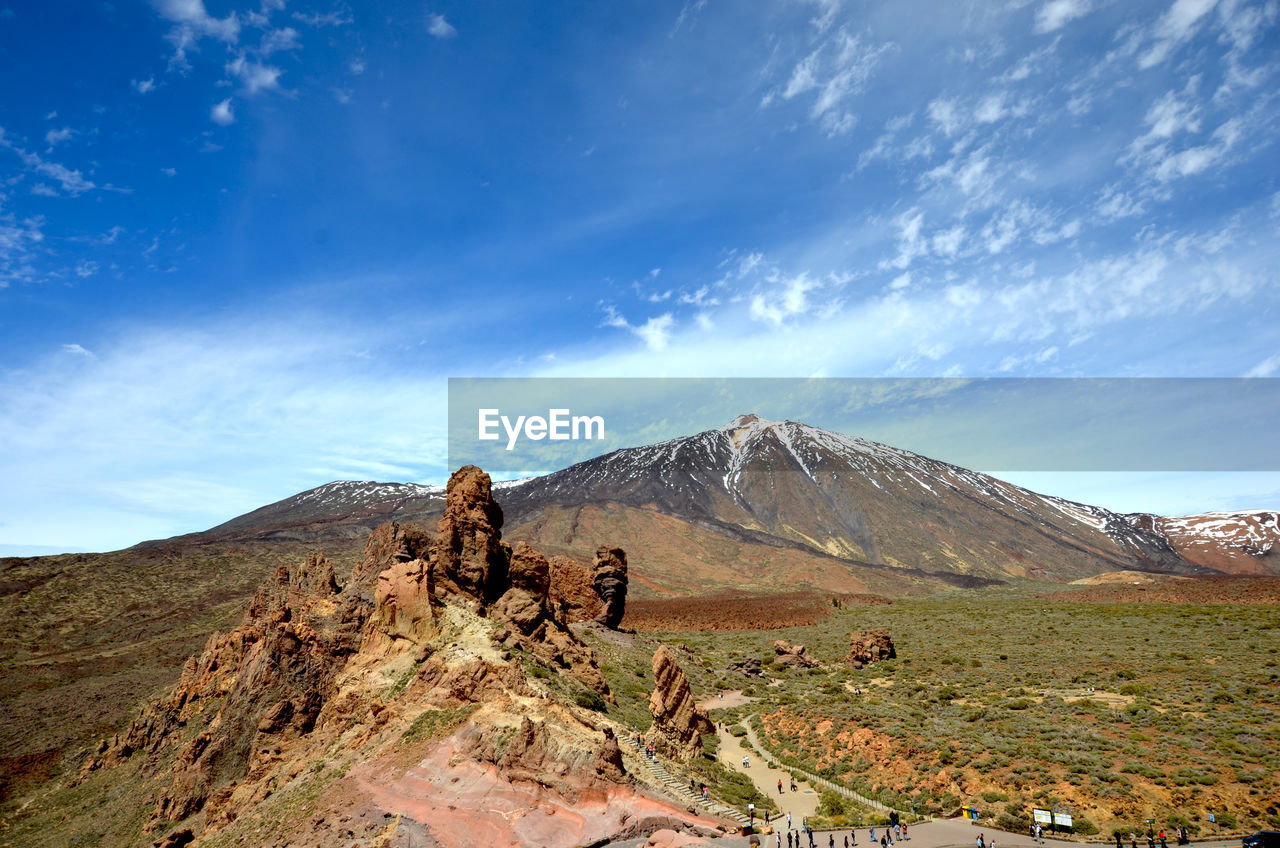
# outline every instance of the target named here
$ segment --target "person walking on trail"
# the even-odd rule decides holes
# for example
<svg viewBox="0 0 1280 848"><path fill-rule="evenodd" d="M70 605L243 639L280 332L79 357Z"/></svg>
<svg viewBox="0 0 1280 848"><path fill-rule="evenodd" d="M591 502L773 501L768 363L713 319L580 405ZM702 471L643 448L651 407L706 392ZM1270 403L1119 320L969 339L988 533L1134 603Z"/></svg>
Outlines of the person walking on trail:
<svg viewBox="0 0 1280 848"><path fill-rule="evenodd" d="M888 844L887 837L887 831L882 834L880 842L881 848L887 848Z"/></svg>
<svg viewBox="0 0 1280 848"><path fill-rule="evenodd" d="M902 840L909 841L910 839L908 832L908 825L904 823L901 827Z"/></svg>
<svg viewBox="0 0 1280 848"><path fill-rule="evenodd" d="M1130 832L1130 848L1137 848L1136 833Z"/></svg>
<svg viewBox="0 0 1280 848"><path fill-rule="evenodd" d="M792 814L788 811L786 815L787 820L787 824L788 830L792 830Z"/></svg>
<svg viewBox="0 0 1280 848"><path fill-rule="evenodd" d="M870 829L870 833L869 838L871 843L874 844L876 843L875 827L871 825Z"/></svg>
<svg viewBox="0 0 1280 848"><path fill-rule="evenodd" d="M834 848L835 844L834 839L834 834L829 834L828 848Z"/></svg>
<svg viewBox="0 0 1280 848"><path fill-rule="evenodd" d="M986 848L984 835L980 833L976 840L976 844L977 848Z"/></svg>
<svg viewBox="0 0 1280 848"><path fill-rule="evenodd" d="M1155 842L1153 833L1149 830L1147 834L1147 840L1148 848L1155 848Z"/></svg>
<svg viewBox="0 0 1280 848"><path fill-rule="evenodd" d="M1167 848L1167 843L1165 831L1162 828L1159 832L1159 840L1161 848Z"/></svg>
<svg viewBox="0 0 1280 848"><path fill-rule="evenodd" d="M793 848L793 842L792 833L788 828L787 837L787 848Z"/></svg>
<svg viewBox="0 0 1280 848"><path fill-rule="evenodd" d="M1117 848L1123 848L1122 842L1122 838L1121 833L1117 830L1114 834L1115 843Z"/></svg>
<svg viewBox="0 0 1280 848"><path fill-rule="evenodd" d="M783 793L783 781L780 777L777 782L777 787L780 795L784 794Z"/></svg>
<svg viewBox="0 0 1280 848"><path fill-rule="evenodd" d="M792 775L790 783L790 789L793 793L797 791L797 784L794 775Z"/></svg>

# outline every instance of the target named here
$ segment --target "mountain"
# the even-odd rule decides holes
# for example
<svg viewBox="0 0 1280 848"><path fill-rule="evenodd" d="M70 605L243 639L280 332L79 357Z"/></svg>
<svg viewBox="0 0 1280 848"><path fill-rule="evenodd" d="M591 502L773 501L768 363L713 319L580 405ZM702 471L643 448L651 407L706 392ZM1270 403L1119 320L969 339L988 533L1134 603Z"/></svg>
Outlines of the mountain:
<svg viewBox="0 0 1280 848"><path fill-rule="evenodd" d="M787 421L770 421L746 414L719 428L653 445L619 450L544 476L494 485L506 516L508 537L536 544L551 553L586 559L606 535L631 553L637 594L672 595L770 588L782 583L834 590L902 593L1023 578L1067 581L1123 569L1178 574L1280 574L1276 512L1166 518L1143 513L1127 515L1025 490L990 476L879 443ZM444 501L442 489L405 484L335 482L273 504L194 536L190 540L281 539L318 543L351 542L384 520L434 522Z"/></svg>

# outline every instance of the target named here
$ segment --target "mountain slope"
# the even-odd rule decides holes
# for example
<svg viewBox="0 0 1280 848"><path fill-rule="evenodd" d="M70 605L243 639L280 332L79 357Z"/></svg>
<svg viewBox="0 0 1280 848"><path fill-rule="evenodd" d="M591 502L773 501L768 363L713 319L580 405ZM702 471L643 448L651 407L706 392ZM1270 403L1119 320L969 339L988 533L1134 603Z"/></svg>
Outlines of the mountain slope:
<svg viewBox="0 0 1280 848"><path fill-rule="evenodd" d="M986 475L893 447L792 422L768 421L744 414L726 426L658 444L620 450L541 477L495 485L512 538L534 542L555 553L588 557L608 523L622 523L637 567L640 593L689 594L712 590L766 588L783 581L833 590L865 588L890 594L1016 578L1066 581L1126 569L1179 574L1223 573L1280 574L1276 512L1167 518L1145 514L1127 515L1032 492ZM432 523L444 500L440 489L404 484L336 482L268 506L191 537L192 541L247 539L351 543L385 518Z"/></svg>

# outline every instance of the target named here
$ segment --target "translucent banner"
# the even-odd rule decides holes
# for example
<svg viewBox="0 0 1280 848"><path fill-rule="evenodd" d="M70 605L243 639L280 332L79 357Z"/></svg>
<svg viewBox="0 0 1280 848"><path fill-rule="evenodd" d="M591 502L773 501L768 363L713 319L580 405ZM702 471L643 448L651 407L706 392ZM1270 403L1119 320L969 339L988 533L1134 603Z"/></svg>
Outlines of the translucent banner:
<svg viewBox="0 0 1280 848"><path fill-rule="evenodd" d="M624 379L454 378L449 380L448 443L450 469L471 462L501 479L547 473L620 448L652 444L726 426L739 415L751 413L763 419L798 422L829 431L868 439L968 468L995 473L1037 471L1280 471L1280 447L1275 436L1280 418L1280 379Z"/></svg>

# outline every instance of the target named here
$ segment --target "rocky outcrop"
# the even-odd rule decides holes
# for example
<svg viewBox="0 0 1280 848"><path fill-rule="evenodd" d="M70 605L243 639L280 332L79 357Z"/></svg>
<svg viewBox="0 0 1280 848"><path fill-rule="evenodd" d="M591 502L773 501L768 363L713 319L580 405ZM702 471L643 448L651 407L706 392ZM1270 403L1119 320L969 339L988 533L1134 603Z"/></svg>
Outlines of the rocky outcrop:
<svg viewBox="0 0 1280 848"><path fill-rule="evenodd" d="M345 587L338 585L332 565L321 555L281 568L258 589L240 626L210 637L201 654L189 660L168 696L143 710L124 732L99 745L84 766L84 774L138 755L145 756L143 774L158 781L149 827L189 820L208 833L223 828L297 774L335 751L387 744L403 735L410 719L431 710L470 713L483 706L497 727L513 713L526 720L497 747L485 749L507 779L553 780L558 791L626 780L617 739L578 718L530 683L522 663L500 648L517 649L571 675L613 701L591 650L570 630L554 602L552 566L542 554L525 543L510 547L501 540L502 511L493 499L489 476L476 467L463 467L451 478L447 506L434 535L415 525L382 524L372 534ZM538 713L557 715L554 725L529 721L530 703ZM449 623L450 640L442 638L443 623Z"/></svg>
<svg viewBox="0 0 1280 848"><path fill-rule="evenodd" d="M603 604L603 608L594 620L611 629L617 629L624 616L628 582L626 554L622 549L602 546L597 549L593 565L592 587L594 592Z"/></svg>
<svg viewBox="0 0 1280 848"><path fill-rule="evenodd" d="M784 640L778 640L773 643L777 662L790 668L814 668L820 664L807 654L805 646L801 644L795 644L789 643Z"/></svg>
<svg viewBox="0 0 1280 848"><path fill-rule="evenodd" d="M451 595L480 609L497 600L508 587L507 572L510 551L501 543L502 509L493 498L490 477L479 468L469 465L461 468L451 476L447 486L446 506L437 526L434 566L435 591L443 597Z"/></svg>
<svg viewBox="0 0 1280 848"><path fill-rule="evenodd" d="M654 741L665 742L674 756L687 760L701 752L701 734L714 732L714 726L693 698L689 681L665 644L655 652L652 665L656 688L650 695L649 708L654 721L650 733Z"/></svg>
<svg viewBox="0 0 1280 848"><path fill-rule="evenodd" d="M846 663L853 668L860 669L865 666L884 659L891 659L896 657L896 651L888 630L877 629L860 632L853 632L850 637L851 643L849 654L846 659Z"/></svg>
<svg viewBox="0 0 1280 848"><path fill-rule="evenodd" d="M275 575L258 590L241 625L227 634L213 633L200 656L188 659L179 681L167 698L144 709L124 733L115 737L85 764L84 773L116 763L138 752L147 752L149 765L156 766L161 749L179 744L187 723L198 716L207 726L178 748L167 787L160 793L151 822L179 821L202 809L214 793L235 778L261 776L278 760L282 747L312 732L322 708L335 691L335 676L360 645L369 607L351 598L341 598L331 564L319 555L298 564L279 566ZM213 717L207 714L206 705L219 704Z"/></svg>
<svg viewBox="0 0 1280 848"><path fill-rule="evenodd" d="M592 568L565 556L553 556L549 561L551 580L549 600L558 617L564 622L592 621L603 612L605 606L592 588Z"/></svg>
<svg viewBox="0 0 1280 848"><path fill-rule="evenodd" d="M758 678L763 677L764 673L763 664L760 659L754 657L751 657L729 664L727 670L732 673L737 673L749 678Z"/></svg>

